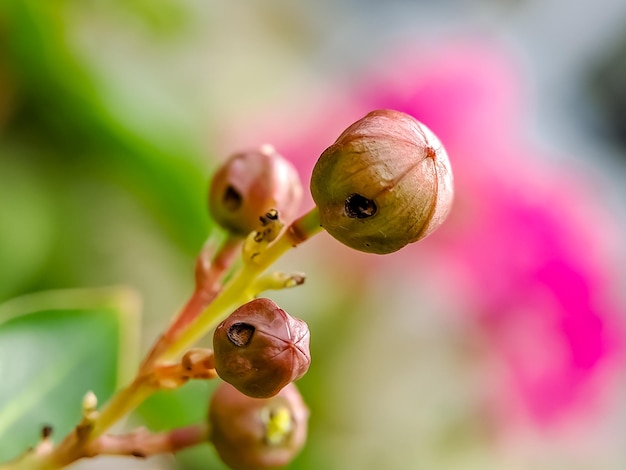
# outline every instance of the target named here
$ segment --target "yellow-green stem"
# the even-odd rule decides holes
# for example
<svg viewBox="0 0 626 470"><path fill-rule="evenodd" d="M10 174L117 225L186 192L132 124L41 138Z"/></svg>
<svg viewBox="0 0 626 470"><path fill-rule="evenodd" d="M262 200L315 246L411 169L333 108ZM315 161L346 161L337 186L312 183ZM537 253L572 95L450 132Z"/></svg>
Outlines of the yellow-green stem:
<svg viewBox="0 0 626 470"><path fill-rule="evenodd" d="M255 279L261 274L288 250L303 242L321 230L318 211L317 206L295 221L262 253L252 260L247 262L239 269L220 293L214 300L176 340L169 345L160 357L163 360L170 360L178 356L197 341L225 317L231 310L248 301L256 294L249 289Z"/></svg>
<svg viewBox="0 0 626 470"><path fill-rule="evenodd" d="M318 211L315 207L291 224L267 249L252 260L245 262L210 305L197 316L184 332L165 348L152 363L175 358L190 347L228 314L235 307L246 302L253 294L249 289L255 279L288 250L302 243L321 230ZM27 454L16 461L8 464L2 469L21 468L48 470L61 468L83 457L83 446L93 441L106 432L114 423L133 410L156 390L146 376L140 375L128 386L120 391L107 403L94 423L85 443L78 442L75 431L67 436L52 452L42 455Z"/></svg>
<svg viewBox="0 0 626 470"><path fill-rule="evenodd" d="M117 421L139 405L156 390L142 378L138 377L131 385L119 391L107 404L98 417L90 434L90 440L95 439L101 435Z"/></svg>

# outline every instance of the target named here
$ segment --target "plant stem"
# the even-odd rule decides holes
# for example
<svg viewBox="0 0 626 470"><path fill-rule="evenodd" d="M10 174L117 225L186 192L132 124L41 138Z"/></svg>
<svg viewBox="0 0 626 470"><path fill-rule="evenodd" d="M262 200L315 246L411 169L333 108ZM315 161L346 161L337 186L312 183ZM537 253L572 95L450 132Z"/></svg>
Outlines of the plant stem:
<svg viewBox="0 0 626 470"><path fill-rule="evenodd" d="M263 253L246 263L238 270L211 304L207 306L180 336L176 340L169 344L159 358L165 360L171 360L195 343L228 314L231 310L250 300L254 293L249 289L255 279L288 250L304 242L321 230L318 211L316 206L287 227L281 234Z"/></svg>
<svg viewBox="0 0 626 470"><path fill-rule="evenodd" d="M88 447L118 420L136 407L154 391L145 378L137 377L129 386L121 390L109 401L104 409L86 432L84 436L79 433L79 427L66 436L64 440L55 448L45 455L33 456L26 455L24 461L17 461L17 468L27 468L31 470L45 470L62 468L81 458L93 456L88 453Z"/></svg>
<svg viewBox="0 0 626 470"><path fill-rule="evenodd" d="M168 328L155 343L140 366L140 374L148 373L154 363L166 347L170 343L210 304L220 291L222 278L233 263L241 248L243 242L241 238L228 236L215 254L211 254L208 241L196 260L195 279L195 290L183 308L176 316Z"/></svg>
<svg viewBox="0 0 626 470"><path fill-rule="evenodd" d="M174 337L197 317L204 308L209 305L219 292L221 288L221 281L227 271L231 266L241 251L243 239L239 237L228 236L213 257L209 260L205 249L199 254L196 265L195 280L196 284L194 294L183 310L169 327L166 336L170 336Z"/></svg>
<svg viewBox="0 0 626 470"><path fill-rule="evenodd" d="M159 433L151 433L144 429L120 436L104 435L87 445L86 452L90 455L130 455L143 458L159 454L176 452L208 441L210 437L210 430L208 424L189 426Z"/></svg>
<svg viewBox="0 0 626 470"><path fill-rule="evenodd" d="M159 361L174 359L191 346L227 315L231 309L248 301L254 293L249 290L256 278L288 250L302 243L321 230L318 211L315 207L295 221L281 233L277 239L255 258L244 263L221 291L215 291L214 299L200 312L195 311L200 302L192 297L187 305L188 313L182 312L186 319L190 319L186 328L180 330L176 319L150 352L132 383L120 391L107 403L91 426L86 435L81 436L77 428L71 433L55 448L41 453L29 452L17 460L0 468L3 469L55 470L66 466L79 459L92 456L92 452L101 445L113 452L116 445L123 445L114 438L104 440L103 434L118 420L134 409L157 389L150 379L150 373L153 365ZM146 450L152 450L156 448L150 446L165 445L163 441L171 438L164 434L146 442ZM220 279L230 262L224 262L219 265L211 276ZM229 243L225 255L230 256L235 248ZM197 431L194 438L204 437L202 429Z"/></svg>
<svg viewBox="0 0 626 470"><path fill-rule="evenodd" d="M140 429L124 435L103 435L84 444L81 449L81 458L88 458L100 455L122 455L143 458L158 454L173 453L206 442L210 441L210 426L206 423L193 425L158 433L152 433L145 429ZM48 458L51 454L45 454L50 449L49 442L45 442L39 445L45 449L36 449L14 462L0 466L1 470L56 470L68 464L68 463Z"/></svg>
<svg viewBox="0 0 626 470"><path fill-rule="evenodd" d="M135 378L131 385L121 390L113 396L103 409L95 422L89 437L90 440L98 437L108 430L114 423L141 404L148 397L155 392L155 388L149 383L145 376Z"/></svg>

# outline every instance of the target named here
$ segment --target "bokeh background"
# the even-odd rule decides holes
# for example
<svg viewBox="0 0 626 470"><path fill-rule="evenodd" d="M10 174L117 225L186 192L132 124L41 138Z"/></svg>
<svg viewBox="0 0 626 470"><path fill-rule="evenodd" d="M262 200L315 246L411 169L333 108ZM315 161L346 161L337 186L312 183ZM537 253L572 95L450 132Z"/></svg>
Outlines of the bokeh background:
<svg viewBox="0 0 626 470"><path fill-rule="evenodd" d="M0 301L45 289L126 285L138 291L143 301L141 350L145 350L191 291L194 257L214 228L204 206L210 172L231 153L270 142L297 165L306 184L318 154L348 125L373 108L391 107L411 113L438 133L450 155L457 184L456 204L447 224L428 239L388 257L355 253L322 234L279 261L279 267L307 272L307 283L296 290L267 294L311 326L313 365L299 385L311 411L309 443L290 469L623 469L626 444L625 330L626 232L626 3L619 0L499 0L258 2L214 0L4 1L0 5ZM190 384L178 393L161 394L142 407L133 419L158 429L202 419L213 384ZM208 445L170 457L114 461L129 468L223 468ZM110 468L111 460L95 460L79 468Z"/></svg>

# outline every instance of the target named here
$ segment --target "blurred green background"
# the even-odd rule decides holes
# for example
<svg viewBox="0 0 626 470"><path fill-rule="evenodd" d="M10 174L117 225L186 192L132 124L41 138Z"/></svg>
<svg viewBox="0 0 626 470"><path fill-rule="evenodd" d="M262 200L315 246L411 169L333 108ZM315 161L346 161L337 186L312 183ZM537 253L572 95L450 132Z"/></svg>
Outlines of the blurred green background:
<svg viewBox="0 0 626 470"><path fill-rule="evenodd" d="M184 0L35 1L3 0L0 4L0 302L42 290L127 285L142 299L141 339L136 348L144 352L192 289L194 258L214 228L205 207L208 177L219 162L242 146L265 143L259 132L273 119L293 125L280 129L283 140L317 132L311 124L316 97L336 95L335 84L350 85L374 55L408 39L426 50L449 37L480 37L508 50L524 71L531 113L520 120L536 143L572 157L557 157L556 166L593 168L592 181L605 188L606 204L623 242L625 212L622 205L625 152L619 123L625 106L623 71L609 66L624 54L619 32L626 23L626 8L618 1L582 2L516 0L431 1L243 2ZM400 256L372 263L369 256L348 253L323 234L278 263L286 269L305 271L309 276L303 288L269 295L294 315L304 318L311 326L313 365L299 385L312 413L309 443L290 469L621 469L626 438L626 411L623 375L611 376L599 418L546 427L500 416L492 386L502 368L482 341L483 331L471 319L446 312L464 308L447 287L420 268L419 254L438 270L426 251L414 251L416 275L405 275L411 264ZM192 383L178 393L160 393L143 406L132 420L158 430L203 419L212 384ZM114 459L115 468L223 468L208 445L173 456L147 460ZM622 303L625 252L612 252L614 262L605 284ZM111 459L95 459L76 468L110 468ZM342 101L337 97L337 108L321 112L330 116L340 112ZM0 366L0 390L9 388ZM112 385L103 385L103 400ZM38 404L43 411L54 403Z"/></svg>

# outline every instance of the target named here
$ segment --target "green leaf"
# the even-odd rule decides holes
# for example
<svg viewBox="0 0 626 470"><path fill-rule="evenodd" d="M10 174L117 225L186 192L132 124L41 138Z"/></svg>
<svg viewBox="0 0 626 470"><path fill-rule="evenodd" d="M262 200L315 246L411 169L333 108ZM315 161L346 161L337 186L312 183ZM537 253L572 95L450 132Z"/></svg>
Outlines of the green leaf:
<svg viewBox="0 0 626 470"><path fill-rule="evenodd" d="M186 426L204 421L207 415L210 396L218 381L205 381L200 380L189 382L179 389L158 391L148 398L136 411L147 426L156 431Z"/></svg>
<svg viewBox="0 0 626 470"><path fill-rule="evenodd" d="M50 252L57 227L53 213L50 194L38 175L17 157L12 156L12 149L2 148L3 159L0 165L0 234L0 264L3 274L0 279L0 301L13 297L22 288L34 279L43 266Z"/></svg>
<svg viewBox="0 0 626 470"><path fill-rule="evenodd" d="M0 462L15 457L37 442L42 425L51 425L58 441L80 421L82 397L91 389L103 403L120 384L129 380L138 360L138 299L130 290L122 288L105 289L56 291L33 294L10 301L0 306Z"/></svg>
<svg viewBox="0 0 626 470"><path fill-rule="evenodd" d="M35 129L39 137L54 136L47 144L58 151L60 141L71 146L58 155L66 161L65 151L82 162L87 161L100 166L106 174L145 203L147 208L177 244L189 252L195 252L205 238L210 226L206 208L206 157L198 135L190 131L190 125L183 125L169 106L149 97L159 94L144 92L148 87L135 77L122 77L115 79L113 70L104 76L80 57L72 40L71 15L65 2L42 2L38 0L2 0L0 4L0 15L7 46L7 58L19 79L20 91L37 117L36 122L44 128Z"/></svg>

